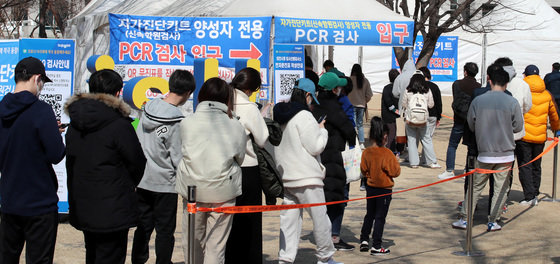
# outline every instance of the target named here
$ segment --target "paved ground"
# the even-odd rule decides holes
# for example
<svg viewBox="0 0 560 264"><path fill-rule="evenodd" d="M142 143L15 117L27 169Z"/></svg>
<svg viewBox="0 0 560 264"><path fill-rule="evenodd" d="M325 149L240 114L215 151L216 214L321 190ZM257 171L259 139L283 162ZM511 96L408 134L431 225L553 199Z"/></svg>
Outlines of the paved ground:
<svg viewBox="0 0 560 264"><path fill-rule="evenodd" d="M462 251L465 238L465 231L451 229L451 224L457 217L456 203L463 199L463 180L457 180L405 193L394 195L387 219L384 236L384 246L392 250L389 256L371 256L367 253L356 250L348 252L337 252L334 259L347 263L520 263L560 263L560 232L559 217L560 203L541 202L537 207L522 207L516 202L522 199L522 193L516 170L512 190L508 201L509 211L503 215L503 231L486 233L487 191L485 191L476 211L473 233L473 247L486 255L481 257L462 257L453 255L452 252ZM62 264L84 263L85 253L82 234L67 224L60 224L54 263ZM268 212L263 214L264 263L277 263L279 223L279 212ZM343 223L342 239L358 247L359 234L365 212L365 201L359 201L348 204ZM437 181L437 175L444 170L424 168L413 169L403 166L401 176L396 179L395 190L405 189ZM304 220L304 227L296 263L316 263L310 217L305 213ZM452 121L444 118L434 137L436 153L440 164L445 165L445 154ZM543 178L540 199L544 198L552 194L552 164L553 157L552 152L543 157ZM182 233L179 227L176 233L176 244L173 259L174 263L183 263L184 259L180 244ZM379 115L380 95L376 95L370 104L370 116ZM457 152L457 169L464 167L466 148L461 145ZM359 191L359 183L351 183L351 198L365 197L365 192ZM453 116L450 108L451 97L444 99L444 115ZM150 263L155 263L152 238ZM131 246L133 231L129 235L129 255Z"/></svg>

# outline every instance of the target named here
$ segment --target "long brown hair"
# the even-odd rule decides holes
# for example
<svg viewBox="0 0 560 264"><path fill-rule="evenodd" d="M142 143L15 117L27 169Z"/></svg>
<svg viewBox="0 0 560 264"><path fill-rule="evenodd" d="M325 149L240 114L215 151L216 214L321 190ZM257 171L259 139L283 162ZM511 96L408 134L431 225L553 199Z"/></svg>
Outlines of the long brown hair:
<svg viewBox="0 0 560 264"><path fill-rule="evenodd" d="M233 96L234 96L232 87L223 80L217 77L215 77L207 80L202 86L198 95L198 99L199 103L206 101L214 101L219 102L224 104L228 106L227 114L231 119L233 116Z"/></svg>

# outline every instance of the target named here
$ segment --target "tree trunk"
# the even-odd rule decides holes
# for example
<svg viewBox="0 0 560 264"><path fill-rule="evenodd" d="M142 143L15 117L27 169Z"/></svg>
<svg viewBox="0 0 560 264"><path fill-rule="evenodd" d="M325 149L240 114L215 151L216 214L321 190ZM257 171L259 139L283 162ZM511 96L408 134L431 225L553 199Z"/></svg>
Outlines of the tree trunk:
<svg viewBox="0 0 560 264"><path fill-rule="evenodd" d="M45 25L46 21L47 1L49 0L40 0L39 19L39 38L47 38L46 30Z"/></svg>
<svg viewBox="0 0 560 264"><path fill-rule="evenodd" d="M56 24L58 27L61 33L64 34L65 26L65 24L60 15L60 13L56 5L57 4L56 2L51 0L48 4L48 9L50 10L54 17ZM53 30L54 32L54 28L53 26Z"/></svg>
<svg viewBox="0 0 560 264"><path fill-rule="evenodd" d="M404 48L402 47L393 47L393 50L395 54L395 56L398 62L398 64L401 70L408 59L409 50L412 48L408 47Z"/></svg>
<svg viewBox="0 0 560 264"><path fill-rule="evenodd" d="M421 51L418 57L418 59L416 63L417 67L421 67L426 66L428 65L432 56L434 52L438 37L434 37L427 34L423 41L424 41L422 50Z"/></svg>

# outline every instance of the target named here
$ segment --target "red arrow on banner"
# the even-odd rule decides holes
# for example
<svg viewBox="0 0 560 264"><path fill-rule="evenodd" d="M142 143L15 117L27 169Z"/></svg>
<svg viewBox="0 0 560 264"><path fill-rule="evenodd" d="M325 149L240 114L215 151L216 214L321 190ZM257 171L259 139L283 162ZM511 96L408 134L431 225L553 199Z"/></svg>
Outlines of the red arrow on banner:
<svg viewBox="0 0 560 264"><path fill-rule="evenodd" d="M229 53L229 57L233 59L235 58L240 59L259 59L262 55L261 51L251 42L250 45L250 49L248 50L230 50Z"/></svg>

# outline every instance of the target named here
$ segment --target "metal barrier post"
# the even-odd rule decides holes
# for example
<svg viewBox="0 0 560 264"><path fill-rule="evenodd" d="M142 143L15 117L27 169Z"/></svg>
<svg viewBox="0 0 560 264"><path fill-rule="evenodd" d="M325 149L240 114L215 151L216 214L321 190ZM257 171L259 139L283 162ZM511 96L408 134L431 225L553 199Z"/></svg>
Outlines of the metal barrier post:
<svg viewBox="0 0 560 264"><path fill-rule="evenodd" d="M557 175L558 155L558 146L557 144L554 148L553 157L553 169L552 196L551 198L547 198L542 200L542 201L555 202L559 202L560 200L559 201L556 197L557 179Z"/></svg>
<svg viewBox="0 0 560 264"><path fill-rule="evenodd" d="M472 228L474 216L473 199L473 180L474 174L468 175L468 187L467 194L468 200L463 202L463 207L465 202L467 203L467 217L466 238L465 251L452 252L454 255L465 256L484 256L483 252L477 251L472 251ZM467 160L467 171L471 171L472 168L474 168L474 156L469 156Z"/></svg>
<svg viewBox="0 0 560 264"><path fill-rule="evenodd" d="M195 230L195 213L189 212L188 219L188 255L186 259L188 259L188 264L195 264L195 234L194 236ZM196 186L188 186L188 195L187 200L188 204L188 208L190 208L190 206L196 206Z"/></svg>

